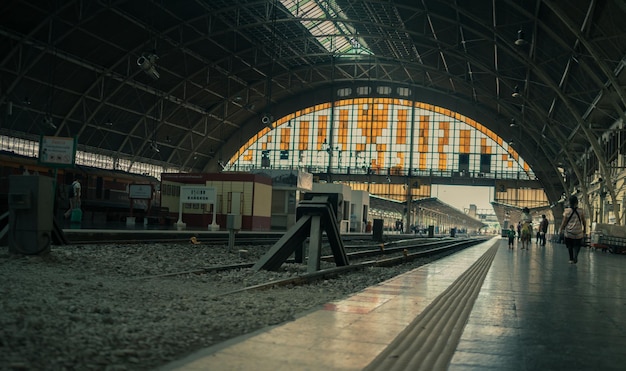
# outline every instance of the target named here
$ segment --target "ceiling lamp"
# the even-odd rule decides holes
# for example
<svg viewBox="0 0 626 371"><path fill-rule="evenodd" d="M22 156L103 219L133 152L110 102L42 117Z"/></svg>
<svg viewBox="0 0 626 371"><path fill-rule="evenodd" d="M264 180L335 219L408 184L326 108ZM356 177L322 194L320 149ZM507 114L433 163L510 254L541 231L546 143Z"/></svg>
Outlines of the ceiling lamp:
<svg viewBox="0 0 626 371"><path fill-rule="evenodd" d="M51 116L47 115L43 118L43 124L48 127L52 129L57 129L57 127L54 123Z"/></svg>
<svg viewBox="0 0 626 371"><path fill-rule="evenodd" d="M510 127L517 127L516 121L515 118L512 118L510 122Z"/></svg>
<svg viewBox="0 0 626 371"><path fill-rule="evenodd" d="M514 88L514 90L512 94L512 97L517 98L521 96L519 87L517 84Z"/></svg>
<svg viewBox="0 0 626 371"><path fill-rule="evenodd" d="M160 148L159 150L157 143L154 141L153 140L150 144L150 147L154 152L158 153L160 152Z"/></svg>
<svg viewBox="0 0 626 371"><path fill-rule="evenodd" d="M527 44L527 42L524 38L524 33L522 29L520 29L517 34L517 38L515 42L514 41L515 45L520 46Z"/></svg>

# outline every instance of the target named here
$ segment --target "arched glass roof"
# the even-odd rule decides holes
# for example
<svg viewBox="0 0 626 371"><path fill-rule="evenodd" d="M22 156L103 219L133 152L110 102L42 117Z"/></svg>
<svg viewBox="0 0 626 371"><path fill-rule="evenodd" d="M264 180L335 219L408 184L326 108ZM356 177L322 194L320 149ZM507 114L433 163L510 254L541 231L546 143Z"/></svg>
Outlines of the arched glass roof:
<svg viewBox="0 0 626 371"><path fill-rule="evenodd" d="M329 171L334 173L347 174L432 175L441 176L462 175L487 177L501 179L534 179L534 175L529 166L509 144L479 122L456 112L430 104L395 98L359 98L338 100L334 103L323 103L294 112L275 121L250 138L229 161L225 170L247 170L255 168L301 169L316 173Z"/></svg>

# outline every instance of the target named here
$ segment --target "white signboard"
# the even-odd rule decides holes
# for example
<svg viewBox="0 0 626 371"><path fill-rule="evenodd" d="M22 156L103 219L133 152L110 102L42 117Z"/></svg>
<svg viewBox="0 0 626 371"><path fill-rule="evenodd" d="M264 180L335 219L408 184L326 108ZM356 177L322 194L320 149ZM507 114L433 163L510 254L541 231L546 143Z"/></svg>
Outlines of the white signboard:
<svg viewBox="0 0 626 371"><path fill-rule="evenodd" d="M39 162L52 165L73 165L75 161L75 139L70 137L42 136L40 141L39 154Z"/></svg>
<svg viewBox="0 0 626 371"><path fill-rule="evenodd" d="M180 203L185 203L215 204L216 200L216 190L214 187L198 186L182 186L180 189Z"/></svg>
<svg viewBox="0 0 626 371"><path fill-rule="evenodd" d="M176 224L178 228L182 228L186 225L182 220L183 203L202 204L211 204L215 205L217 197L216 196L216 188L203 186L180 186L179 218ZM219 230L219 226L216 222L216 206L213 207L212 224L208 226L210 230Z"/></svg>
<svg viewBox="0 0 626 371"><path fill-rule="evenodd" d="M152 199L152 185L148 184L132 184L130 185L129 186L129 198L132 199Z"/></svg>

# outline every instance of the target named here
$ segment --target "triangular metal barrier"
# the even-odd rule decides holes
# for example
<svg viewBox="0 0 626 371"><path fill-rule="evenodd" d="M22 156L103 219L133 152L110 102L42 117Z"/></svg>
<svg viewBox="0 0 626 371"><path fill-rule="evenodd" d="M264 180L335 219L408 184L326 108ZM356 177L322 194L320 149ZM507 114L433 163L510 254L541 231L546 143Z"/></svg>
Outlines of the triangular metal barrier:
<svg viewBox="0 0 626 371"><path fill-rule="evenodd" d="M298 249L302 249L303 243L309 238L309 250L307 266L307 272L319 271L321 254L322 233L325 232L337 266L345 266L349 264L339 230L334 208L329 201L329 196L319 195L310 200L302 200L297 209L297 222L283 236L252 268L255 271L262 270L278 270L283 263L294 253L298 252Z"/></svg>

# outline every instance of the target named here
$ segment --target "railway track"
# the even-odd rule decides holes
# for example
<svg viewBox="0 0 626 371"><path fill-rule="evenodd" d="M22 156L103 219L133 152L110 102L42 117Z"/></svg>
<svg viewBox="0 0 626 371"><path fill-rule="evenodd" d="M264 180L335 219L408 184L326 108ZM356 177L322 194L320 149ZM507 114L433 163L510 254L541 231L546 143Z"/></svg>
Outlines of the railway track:
<svg viewBox="0 0 626 371"><path fill-rule="evenodd" d="M316 272L302 274L297 276L244 287L215 295L215 297L219 297L252 290L265 290L280 287L300 285L306 285L324 279L335 278L347 273L371 267L387 267L406 263L420 258L424 258L447 252L451 252L483 242L486 239L478 238L432 241L417 243L411 240L399 241L392 243L379 245L377 249L370 249L359 251L347 252L351 265L323 269ZM231 270L251 268L255 263L242 263L201 268L197 269L140 277L133 280L141 280L180 276L194 274L206 274ZM333 261L332 255L320 257L324 261ZM372 257L376 257L376 259L363 260Z"/></svg>
<svg viewBox="0 0 626 371"><path fill-rule="evenodd" d="M187 231L161 230L63 230L69 243L75 245L115 243L125 244L148 243L189 243L192 237L200 244L218 245L222 244L226 245L229 241L229 237L228 232L222 231L217 232L197 231L191 230ZM276 243L284 234L284 232L254 233L240 233L236 234L235 241L236 246L255 244L256 245L270 245ZM346 247L354 247L377 246L380 244L373 244L369 234L363 235L359 234L357 235L344 235L343 240L346 244L351 242L358 241L359 245L346 245ZM392 243L403 238L401 235L391 235L386 237L388 243Z"/></svg>

